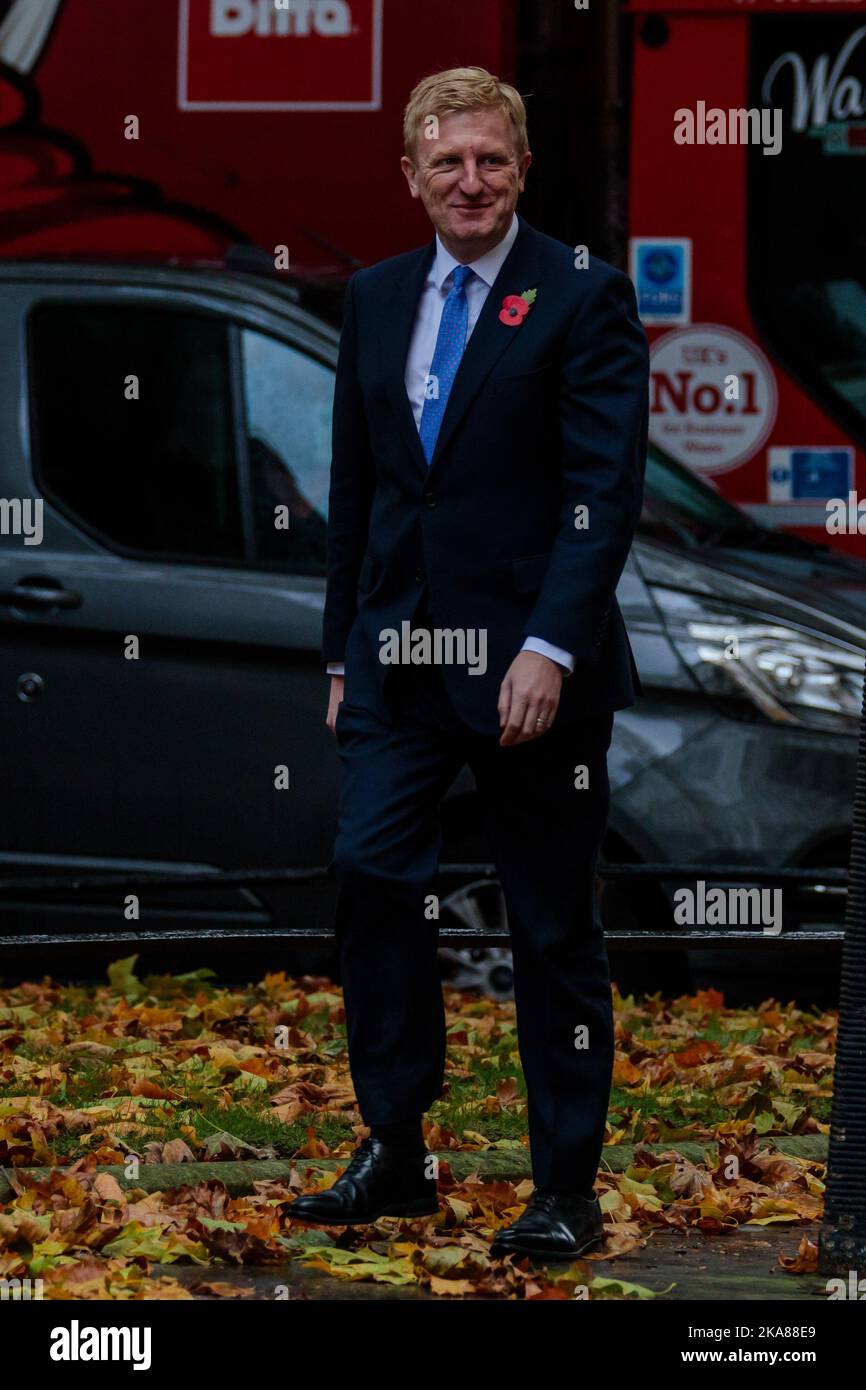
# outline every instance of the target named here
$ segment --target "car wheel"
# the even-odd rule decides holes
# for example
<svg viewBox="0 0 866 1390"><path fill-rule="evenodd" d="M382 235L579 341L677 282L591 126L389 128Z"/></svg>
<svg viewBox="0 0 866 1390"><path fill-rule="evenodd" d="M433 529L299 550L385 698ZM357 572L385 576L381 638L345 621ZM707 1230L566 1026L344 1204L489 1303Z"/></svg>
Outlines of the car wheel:
<svg viewBox="0 0 866 1390"><path fill-rule="evenodd" d="M438 951L443 982L453 988L471 990L498 1000L513 998L513 968L510 948L499 946L475 946L469 947L443 947ZM442 899L440 907L440 929L460 927L481 935L487 932L503 933L508 930L503 892L496 880L486 879L463 885Z"/></svg>

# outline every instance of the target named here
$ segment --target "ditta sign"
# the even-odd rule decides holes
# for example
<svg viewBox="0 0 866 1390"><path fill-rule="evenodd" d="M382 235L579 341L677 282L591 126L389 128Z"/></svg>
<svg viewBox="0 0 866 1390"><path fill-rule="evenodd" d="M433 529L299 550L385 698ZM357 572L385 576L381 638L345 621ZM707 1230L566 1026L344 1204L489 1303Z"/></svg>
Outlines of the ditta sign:
<svg viewBox="0 0 866 1390"><path fill-rule="evenodd" d="M181 110L272 111L373 111L381 108L382 0L179 0L178 105Z"/></svg>

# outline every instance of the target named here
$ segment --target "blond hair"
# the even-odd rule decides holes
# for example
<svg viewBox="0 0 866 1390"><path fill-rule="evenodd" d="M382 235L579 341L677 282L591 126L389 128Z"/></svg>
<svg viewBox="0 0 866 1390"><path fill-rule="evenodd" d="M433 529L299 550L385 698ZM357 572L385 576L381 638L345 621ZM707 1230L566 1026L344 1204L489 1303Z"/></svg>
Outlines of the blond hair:
<svg viewBox="0 0 866 1390"><path fill-rule="evenodd" d="M432 116L439 117L456 111L495 109L502 111L511 122L514 137L517 162L528 152L528 137L524 102L516 89L480 67L461 67L434 73L421 80L412 91L404 113L403 131L405 155L413 160L418 124Z"/></svg>

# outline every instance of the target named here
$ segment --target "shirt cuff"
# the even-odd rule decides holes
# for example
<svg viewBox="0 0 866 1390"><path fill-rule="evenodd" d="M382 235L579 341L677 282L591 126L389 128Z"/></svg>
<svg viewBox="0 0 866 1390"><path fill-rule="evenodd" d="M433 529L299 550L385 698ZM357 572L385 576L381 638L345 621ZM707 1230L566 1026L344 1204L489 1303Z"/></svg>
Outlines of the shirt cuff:
<svg viewBox="0 0 866 1390"><path fill-rule="evenodd" d="M326 669L326 674L331 675L344 675L345 671L345 667L343 662L328 662Z"/></svg>
<svg viewBox="0 0 866 1390"><path fill-rule="evenodd" d="M547 657L556 663L565 668L566 675L570 675L574 672L575 659L572 654L541 639L527 637L523 644L522 650L532 651Z"/></svg>

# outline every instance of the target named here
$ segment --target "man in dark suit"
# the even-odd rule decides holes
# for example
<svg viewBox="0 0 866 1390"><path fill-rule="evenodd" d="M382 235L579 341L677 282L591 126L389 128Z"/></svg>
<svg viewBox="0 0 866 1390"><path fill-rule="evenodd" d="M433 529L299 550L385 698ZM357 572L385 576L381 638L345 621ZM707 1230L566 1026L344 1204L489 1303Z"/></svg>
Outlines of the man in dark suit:
<svg viewBox="0 0 866 1390"><path fill-rule="evenodd" d="M514 212L531 159L521 97L481 68L436 73L415 87L405 114L403 173L436 227L433 244L356 273L348 287L335 394L323 653L332 677L328 724L336 733L343 778L334 866L341 887L337 920L352 1076L362 1115L371 1132L331 1190L293 1203L294 1218L342 1224L436 1211L436 1184L422 1139L421 1116L442 1091L446 1038L430 887L440 846L439 805L450 783L465 763L475 774L505 895L513 951L519 1046L528 1089L528 1120L535 1193L519 1220L496 1235L493 1253L570 1259L601 1240L601 1215L593 1189L604 1133L613 1055L611 991L603 935L594 895L594 869L608 810L607 756L614 710L631 705L640 686L614 592L630 547L641 505L648 413L648 349L627 276L536 231Z"/></svg>

